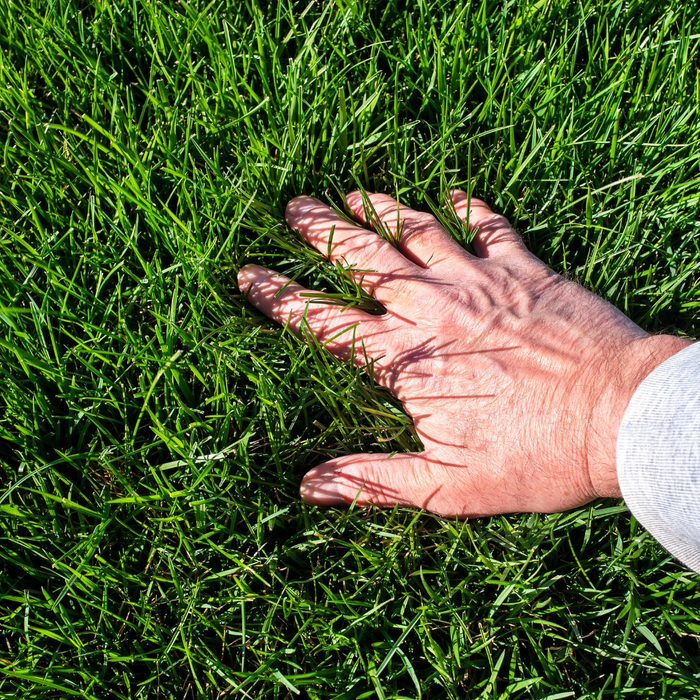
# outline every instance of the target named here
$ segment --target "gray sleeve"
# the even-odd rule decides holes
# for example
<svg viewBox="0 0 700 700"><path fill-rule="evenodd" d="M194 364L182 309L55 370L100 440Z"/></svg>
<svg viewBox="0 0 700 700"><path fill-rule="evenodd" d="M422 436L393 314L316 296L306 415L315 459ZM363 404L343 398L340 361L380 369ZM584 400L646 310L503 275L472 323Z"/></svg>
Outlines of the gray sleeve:
<svg viewBox="0 0 700 700"><path fill-rule="evenodd" d="M639 385L626 410L617 439L617 470L620 487L627 505L638 520L669 552L693 570L700 572L700 342L696 342L662 363Z"/></svg>

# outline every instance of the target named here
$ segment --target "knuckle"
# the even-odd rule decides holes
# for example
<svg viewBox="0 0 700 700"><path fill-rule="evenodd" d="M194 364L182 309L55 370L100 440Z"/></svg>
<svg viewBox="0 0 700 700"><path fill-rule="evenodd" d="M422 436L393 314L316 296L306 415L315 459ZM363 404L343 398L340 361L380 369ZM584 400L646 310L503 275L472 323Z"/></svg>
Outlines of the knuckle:
<svg viewBox="0 0 700 700"><path fill-rule="evenodd" d="M421 234L438 225L436 218L432 214L425 212L415 212L410 216L405 218L402 222L402 231L404 235Z"/></svg>

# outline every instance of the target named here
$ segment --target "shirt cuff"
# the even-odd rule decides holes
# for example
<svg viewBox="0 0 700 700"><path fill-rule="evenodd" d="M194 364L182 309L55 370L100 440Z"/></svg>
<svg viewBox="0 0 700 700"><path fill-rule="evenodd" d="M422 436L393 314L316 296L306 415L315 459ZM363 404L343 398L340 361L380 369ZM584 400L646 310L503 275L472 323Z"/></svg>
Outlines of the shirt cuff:
<svg viewBox="0 0 700 700"><path fill-rule="evenodd" d="M634 516L669 552L693 570L700 572L700 342L696 342L668 359L652 371L637 388L625 412L618 436L616 453L618 478L623 497Z"/></svg>

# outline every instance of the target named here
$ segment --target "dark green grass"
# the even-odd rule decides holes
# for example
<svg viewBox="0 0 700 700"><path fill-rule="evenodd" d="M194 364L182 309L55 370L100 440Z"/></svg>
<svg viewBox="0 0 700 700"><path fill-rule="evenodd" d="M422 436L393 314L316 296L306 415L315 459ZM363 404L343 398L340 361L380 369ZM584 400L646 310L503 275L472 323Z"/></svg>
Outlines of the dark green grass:
<svg viewBox="0 0 700 700"><path fill-rule="evenodd" d="M309 509L296 496L303 471L331 455L368 449L403 450L416 446L408 422L395 403L361 373L338 363L262 318L240 297L234 283L237 267L252 260L284 271L316 289L354 294L347 282L285 227L285 201L304 192L341 205L340 193L357 186L397 193L412 206L437 207L450 185L468 187L511 217L540 258L609 299L650 331L700 333L700 12L692 2L430 1L262 3L0 2L0 562L0 696L4 698L363 697L439 698L700 697L700 594L696 577L668 557L619 503L610 501L557 516L521 515L458 523L403 509L388 512Z"/></svg>

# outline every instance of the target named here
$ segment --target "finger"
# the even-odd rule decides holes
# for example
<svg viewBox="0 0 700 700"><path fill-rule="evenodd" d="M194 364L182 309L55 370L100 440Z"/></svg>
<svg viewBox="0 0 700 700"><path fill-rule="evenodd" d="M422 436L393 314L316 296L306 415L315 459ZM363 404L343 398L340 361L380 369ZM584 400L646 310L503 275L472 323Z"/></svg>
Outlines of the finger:
<svg viewBox="0 0 700 700"><path fill-rule="evenodd" d="M263 313L279 323L288 325L295 333L299 333L305 320L315 337L332 353L343 360L354 359L357 364L364 365L369 358L381 363L387 338L383 337L392 330L384 316L374 316L354 308L343 307L327 303L314 302L310 291L286 277L260 266L250 264L244 266L238 273L239 290L247 295L248 300Z"/></svg>
<svg viewBox="0 0 700 700"><path fill-rule="evenodd" d="M455 496L455 471L448 466L429 458L426 453L390 454L361 454L344 456L327 462L312 469L304 476L300 489L301 498L310 503L320 505L337 505L350 504L356 499L358 505L375 505L387 508L396 505L422 508L445 516L473 514L481 514L482 508L476 499L463 506Z"/></svg>
<svg viewBox="0 0 700 700"><path fill-rule="evenodd" d="M482 258L518 255L528 251L521 238L505 217L492 211L482 200L473 197L469 198L463 190L452 190L451 195L457 215L471 227L476 229L472 245L477 255Z"/></svg>
<svg viewBox="0 0 700 700"><path fill-rule="evenodd" d="M381 226L397 239L398 246L402 253L416 264L429 268L470 254L460 246L431 214L414 210L399 203L389 195L366 193L364 197L360 191L354 191L347 196L346 203L356 218L364 224L372 226L375 230Z"/></svg>
<svg viewBox="0 0 700 700"><path fill-rule="evenodd" d="M308 242L333 261L339 260L353 270L353 275L364 289L375 295L380 302L390 304L406 281L415 278L421 271L388 242L376 234L346 221L336 212L315 198L300 196L290 201L286 210L286 219L291 228L299 231Z"/></svg>

